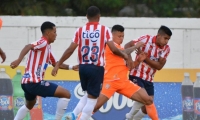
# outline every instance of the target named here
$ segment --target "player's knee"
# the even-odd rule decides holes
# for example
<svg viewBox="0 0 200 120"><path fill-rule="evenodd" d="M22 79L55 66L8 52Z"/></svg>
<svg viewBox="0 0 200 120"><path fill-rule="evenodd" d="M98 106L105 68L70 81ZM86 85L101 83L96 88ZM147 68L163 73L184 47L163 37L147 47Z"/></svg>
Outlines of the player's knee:
<svg viewBox="0 0 200 120"><path fill-rule="evenodd" d="M71 97L71 93L67 90L65 90L65 93L64 98L66 98L70 99Z"/></svg>
<svg viewBox="0 0 200 120"><path fill-rule="evenodd" d="M153 98L149 96L149 97L146 98L144 102L146 106L147 105L151 105L153 102Z"/></svg>
<svg viewBox="0 0 200 120"><path fill-rule="evenodd" d="M32 101L26 101L26 107L30 110L33 108L36 103L36 99Z"/></svg>

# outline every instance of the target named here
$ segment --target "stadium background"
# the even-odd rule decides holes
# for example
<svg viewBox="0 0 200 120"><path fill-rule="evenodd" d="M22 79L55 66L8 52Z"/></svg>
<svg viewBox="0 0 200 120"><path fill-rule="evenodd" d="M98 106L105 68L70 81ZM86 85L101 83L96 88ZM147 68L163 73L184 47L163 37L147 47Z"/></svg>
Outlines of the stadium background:
<svg viewBox="0 0 200 120"><path fill-rule="evenodd" d="M200 51L199 44L200 20L196 18L130 18L126 17L122 18L101 17L100 23L111 27L115 24L122 24L125 28L125 38L124 43L125 43L140 36L145 34L156 35L158 29L161 25L165 25L172 29L173 34L169 42L171 48L171 52L169 56L166 64L163 70L157 72L155 76L155 102L159 115L162 120L177 120L181 119L181 95L180 91L181 83L184 77L184 72L190 73L190 77L193 82L196 80L196 73L200 71L200 57L199 55ZM26 17L20 16L0 16L3 20L3 26L0 32L0 38L1 48L6 52L7 56L6 62L0 65L0 67L4 67L11 78L16 74L16 70L9 69L10 62L17 58L21 49L27 44L41 38L40 25L45 21L50 21L55 23L57 27L57 32L58 34L57 39L52 46L55 56L59 59L65 49L69 46L75 30L80 26L84 25L88 20L84 17L52 17L30 16ZM78 101L78 98L81 93L78 89L79 80L78 73L74 71L66 71L60 70L56 77L52 77L50 74L52 67L48 68L45 76L45 80L50 80L62 86L71 91L72 95L72 99L66 112L71 112ZM123 120L125 114L130 108L132 102L126 98L115 94L111 100L105 106L101 108L99 112L94 115L94 120ZM55 108L57 100L56 98L45 98L43 101L43 108L45 119L52 118L55 112ZM64 63L75 65L77 63L77 52L76 50L72 57ZM18 68L23 72L24 70L26 56Z"/></svg>

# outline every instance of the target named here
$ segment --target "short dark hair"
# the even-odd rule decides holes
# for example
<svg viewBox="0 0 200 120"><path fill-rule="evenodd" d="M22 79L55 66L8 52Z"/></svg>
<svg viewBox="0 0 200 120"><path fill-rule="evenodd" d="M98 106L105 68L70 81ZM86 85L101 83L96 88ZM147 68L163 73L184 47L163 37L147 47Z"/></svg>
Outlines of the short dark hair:
<svg viewBox="0 0 200 120"><path fill-rule="evenodd" d="M117 31L124 32L124 27L120 25L115 25L113 26L111 31L113 32Z"/></svg>
<svg viewBox="0 0 200 120"><path fill-rule="evenodd" d="M159 28L158 32L159 34L163 34L164 33L170 36L172 35L172 34L171 30L167 27L163 25Z"/></svg>
<svg viewBox="0 0 200 120"><path fill-rule="evenodd" d="M87 16L90 17L94 17L99 14L100 14L100 11L98 7L94 6L90 6L87 10Z"/></svg>
<svg viewBox="0 0 200 120"><path fill-rule="evenodd" d="M55 28L55 24L51 22L48 21L44 22L41 26L41 32L44 33L45 31L45 30L49 29L53 29L54 26Z"/></svg>

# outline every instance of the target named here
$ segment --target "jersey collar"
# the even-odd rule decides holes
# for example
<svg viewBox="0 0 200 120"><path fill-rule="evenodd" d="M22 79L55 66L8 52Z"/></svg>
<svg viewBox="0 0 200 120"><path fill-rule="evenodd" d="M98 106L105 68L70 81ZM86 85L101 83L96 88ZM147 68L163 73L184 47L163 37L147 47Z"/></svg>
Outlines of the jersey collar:
<svg viewBox="0 0 200 120"><path fill-rule="evenodd" d="M96 24L99 24L99 22L88 22L87 25L89 25L94 24L92 25Z"/></svg>
<svg viewBox="0 0 200 120"><path fill-rule="evenodd" d="M152 42L153 40L153 42L157 48L163 49L165 47L163 46L158 46L156 43L156 37L158 36L154 36Z"/></svg>
<svg viewBox="0 0 200 120"><path fill-rule="evenodd" d="M46 41L47 41L48 45L49 43L46 37L43 36L40 38Z"/></svg>

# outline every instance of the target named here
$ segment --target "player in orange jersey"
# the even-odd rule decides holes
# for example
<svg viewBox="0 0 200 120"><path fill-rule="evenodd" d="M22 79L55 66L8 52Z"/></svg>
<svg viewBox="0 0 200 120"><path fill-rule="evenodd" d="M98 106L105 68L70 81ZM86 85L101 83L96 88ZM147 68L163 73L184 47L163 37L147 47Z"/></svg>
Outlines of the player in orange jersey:
<svg viewBox="0 0 200 120"><path fill-rule="evenodd" d="M99 97L96 105L94 109L95 113L103 104L107 102L112 95L116 92L117 92L133 100L140 102L146 106L147 112L149 116L152 120L158 120L158 118L157 111L153 102L153 99L148 95L146 91L129 80L127 75L129 70L129 69L126 65L124 59L113 54L109 48L110 47L106 47L105 54L105 69L104 80L101 93ZM112 29L113 41L115 42L115 46L119 49L123 50L125 53L127 49L124 50L121 46L122 41L123 43L124 33L124 27L120 25L114 25ZM131 67L135 67L146 58L146 54L143 51L138 57L134 63ZM137 49L143 45L140 41L135 45L135 49ZM137 106L140 107L142 106Z"/></svg>

